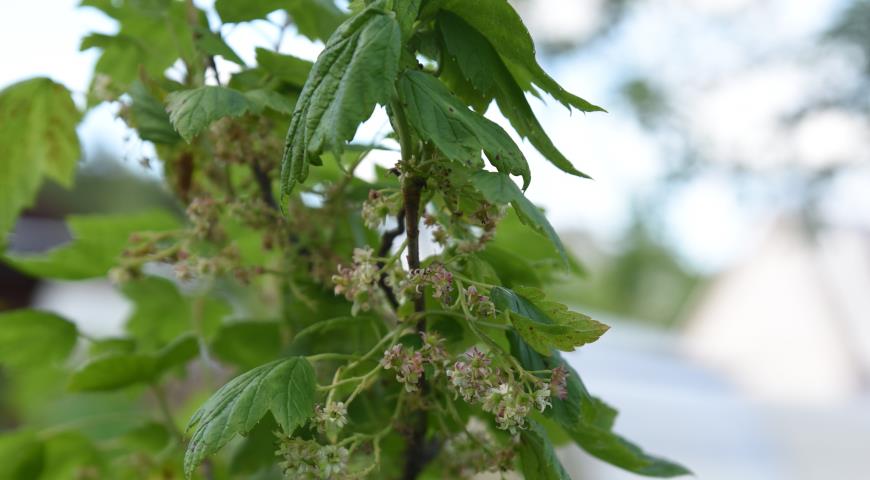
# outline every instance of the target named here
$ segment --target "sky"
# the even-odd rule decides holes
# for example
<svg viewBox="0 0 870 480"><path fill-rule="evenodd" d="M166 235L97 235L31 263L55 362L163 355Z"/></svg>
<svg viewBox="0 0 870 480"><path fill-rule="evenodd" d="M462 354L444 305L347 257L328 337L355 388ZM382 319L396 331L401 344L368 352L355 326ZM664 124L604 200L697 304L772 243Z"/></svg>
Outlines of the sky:
<svg viewBox="0 0 870 480"><path fill-rule="evenodd" d="M703 152L705 160L729 166L739 165L760 173L761 181L735 188L732 178L714 170L676 188L663 207L663 241L670 243L689 266L708 273L724 268L761 240L766 225L789 206L790 188L797 188L779 173L790 165L822 167L839 162L866 162L869 142L867 120L841 111L824 111L793 126L783 127L781 117L809 98L823 98L825 93L849 88L860 79L859 59L846 53L814 49L817 37L845 5L840 0L750 0L643 0L619 26L574 52L540 60L567 89L609 109L607 114L572 113L554 101L530 101L557 146L595 181L571 178L550 165L527 143L520 144L532 165L533 181L526 195L546 209L556 229L586 232L605 244L617 241L626 229L638 202L647 201L679 151L672 147L673 138L640 125L618 89L628 78L645 77L667 87L675 117ZM45 75L70 87L82 101L98 52L78 50L79 39L90 31L115 32L114 23L95 9L77 8L74 0L37 0L22 2L3 0L0 4L0 44L6 45L0 87L32 76ZM600 10L603 0L539 0L522 11L534 35L544 40L588 36L605 18ZM102 147L132 160L152 151L113 118L113 108L105 105L90 112L79 130L86 153ZM861 227L870 215L869 171L841 181L829 215L839 223ZM255 28L239 27L223 31L230 43L244 59L253 63L254 47L273 44L276 31L264 21ZM313 60L321 46L289 35L280 50ZM360 132L360 138L380 133L386 121L381 110ZM499 123L508 124L494 108L488 114ZM221 63L225 75L235 66Z"/></svg>

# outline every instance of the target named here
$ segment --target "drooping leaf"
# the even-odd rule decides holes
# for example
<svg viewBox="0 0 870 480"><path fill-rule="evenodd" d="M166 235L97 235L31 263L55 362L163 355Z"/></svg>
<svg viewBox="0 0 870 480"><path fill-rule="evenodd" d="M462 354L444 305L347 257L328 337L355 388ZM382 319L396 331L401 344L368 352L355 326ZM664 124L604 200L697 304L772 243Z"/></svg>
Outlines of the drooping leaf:
<svg viewBox="0 0 870 480"><path fill-rule="evenodd" d="M501 111L520 135L530 141L546 158L558 168L572 175L588 178L588 175L578 171L564 155L557 149L536 118L527 100L523 91L491 44L485 38L456 15L445 12L438 16L439 27L448 55L471 85L486 98L495 98Z"/></svg>
<svg viewBox="0 0 870 480"><path fill-rule="evenodd" d="M523 90L534 92L533 85L545 91L563 104L585 112L602 111L600 107L594 105L562 88L556 81L545 72L537 62L534 45L531 37L520 17L507 0L481 0L474 2L463 0L446 0L440 5L443 9L454 13L483 35L494 48Z"/></svg>
<svg viewBox="0 0 870 480"><path fill-rule="evenodd" d="M45 444L32 431L20 431L0 434L0 478L11 480L31 480L39 478L44 469L45 459Z"/></svg>
<svg viewBox="0 0 870 480"><path fill-rule="evenodd" d="M540 424L532 420L528 429L522 430L520 436L519 457L523 475L526 479L553 480L572 480L567 473L557 457L546 432Z"/></svg>
<svg viewBox="0 0 870 480"><path fill-rule="evenodd" d="M151 94L142 82L134 80L129 92L132 102L130 107L131 119L141 139L160 144L174 145L179 142L181 138L172 126L168 115L162 103Z"/></svg>
<svg viewBox="0 0 870 480"><path fill-rule="evenodd" d="M55 314L34 310L16 310L0 313L0 364L15 366L22 366L39 365L64 360L68 357L76 343L77 335L76 326L71 322Z"/></svg>
<svg viewBox="0 0 870 480"><path fill-rule="evenodd" d="M470 110L461 102L435 77L426 73L417 71L406 71L400 78L397 86L402 105L406 111L409 122L423 139L433 142L448 158L468 166L474 166L480 157L481 150L485 153L490 162L502 173L522 176L526 188L530 181L530 172L524 156L508 134L499 126L477 113Z"/></svg>
<svg viewBox="0 0 870 480"><path fill-rule="evenodd" d="M213 122L224 117L238 117L251 111L254 106L248 98L241 92L226 87L210 86L205 86L194 89L169 93L167 107L172 125L185 141L189 142Z"/></svg>
<svg viewBox="0 0 870 480"><path fill-rule="evenodd" d="M566 264L570 264L564 247L559 237L542 212L532 203L528 200L520 189L506 174L481 171L472 175L471 179L472 183L484 196L489 202L497 204L511 204L523 223L531 227L548 238L554 246Z"/></svg>
<svg viewBox="0 0 870 480"><path fill-rule="evenodd" d="M219 359L225 362L236 365L246 370L265 363L278 356L281 348L281 340L279 324L275 322L253 321L245 321L227 324L221 327L211 345L211 352Z"/></svg>
<svg viewBox="0 0 870 480"><path fill-rule="evenodd" d="M67 217L67 224L73 238L71 242L38 255L19 255L7 253L3 260L14 268L36 277L75 280L105 276L109 269L116 265L118 259L128 242L130 235L137 232L170 230L179 227L179 221L163 211L150 211L132 214L83 215Z"/></svg>
<svg viewBox="0 0 870 480"><path fill-rule="evenodd" d="M313 368L305 358L294 358L280 360L255 368L233 379L218 390L192 417L188 428L195 427L185 455L184 468L188 478L205 457L217 451L236 435L245 434L252 430L269 410L273 416L287 436L306 421L313 413L316 386Z"/></svg>
<svg viewBox="0 0 870 480"><path fill-rule="evenodd" d="M244 67L245 63L238 55L224 40L220 35L202 26L197 26L195 40L196 45L204 54L215 56L220 56L227 60Z"/></svg>
<svg viewBox="0 0 870 480"><path fill-rule="evenodd" d="M547 300L544 293L537 289L522 287L514 287L516 291L496 286L491 292L491 299L500 310L508 312L510 320L516 330L530 346L543 355L549 355L553 348L565 351L571 351L575 348L595 341L607 331L609 327L583 314L571 311L563 304Z"/></svg>
<svg viewBox="0 0 870 480"><path fill-rule="evenodd" d="M97 358L86 364L72 374L68 387L72 391L108 391L115 390L138 384L144 384L150 382L153 378L156 362L154 356L145 354L134 354L111 354Z"/></svg>
<svg viewBox="0 0 870 480"><path fill-rule="evenodd" d="M282 54L263 48L256 48L256 60L259 67L270 74L279 79L299 87L303 86L312 68L313 64L310 62L291 55Z"/></svg>
<svg viewBox="0 0 870 480"><path fill-rule="evenodd" d="M80 155L79 143L75 129L81 117L66 88L46 78L37 78L13 84L0 92L0 162L0 246L4 242L6 235L13 225L20 211L32 204L44 177L50 178L65 187L72 186L75 167Z"/></svg>
<svg viewBox="0 0 870 480"><path fill-rule="evenodd" d="M667 478L691 474L689 470L682 466L665 459L647 454L637 446L612 431L617 411L589 393L576 371L561 359L561 355L554 351L550 357L541 356L533 349L514 331L509 331L508 336L512 355L519 360L522 366L528 370L537 370L550 369L562 366L568 370L567 395L565 399L552 398L552 408L546 410L544 414L556 421L575 443L592 455L606 462L631 472L646 476Z"/></svg>
<svg viewBox="0 0 870 480"><path fill-rule="evenodd" d="M287 196L297 182L307 179L309 163L320 164L319 154L328 148L339 158L347 141L353 137L359 125L371 115L376 104L386 104L393 90L393 83L397 74L400 49L400 29L396 20L381 9L383 2L377 2L344 22L331 37L312 68L295 108L287 135L281 173L282 194Z"/></svg>

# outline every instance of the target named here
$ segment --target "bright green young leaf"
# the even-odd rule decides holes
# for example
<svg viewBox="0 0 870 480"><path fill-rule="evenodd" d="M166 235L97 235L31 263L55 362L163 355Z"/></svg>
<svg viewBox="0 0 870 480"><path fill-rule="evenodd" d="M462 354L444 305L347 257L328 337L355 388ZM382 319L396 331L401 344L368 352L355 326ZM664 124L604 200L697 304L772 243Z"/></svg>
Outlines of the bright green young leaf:
<svg viewBox="0 0 870 480"><path fill-rule="evenodd" d="M422 138L432 142L449 158L472 168L480 157L481 149L485 152L491 164L504 174L522 175L525 189L530 181L530 171L524 156L508 134L496 124L468 108L450 93L446 86L435 77L426 73L417 71L406 71L400 78L397 86L402 105L407 114L408 120Z"/></svg>
<svg viewBox="0 0 870 480"><path fill-rule="evenodd" d="M220 56L227 60L235 63L243 67L245 66L244 61L232 49L219 34L213 32L209 29L202 26L197 26L196 31L195 43L198 48L207 55L216 56Z"/></svg>
<svg viewBox="0 0 870 480"><path fill-rule="evenodd" d="M572 480L567 473L557 457L546 432L541 425L532 420L528 429L521 431L519 452L519 457L523 475L526 479L549 480Z"/></svg>
<svg viewBox="0 0 870 480"><path fill-rule="evenodd" d="M241 92L226 87L210 86L205 86L194 89L169 93L167 107L172 125L185 141L190 142L213 122L224 117L237 117L250 112L254 106L250 100Z"/></svg>
<svg viewBox="0 0 870 480"><path fill-rule="evenodd" d="M147 354L111 354L99 357L83 366L72 374L68 387L72 391L86 392L115 390L138 384L144 384L152 381L155 368L155 357Z"/></svg>
<svg viewBox="0 0 870 480"><path fill-rule="evenodd" d="M282 54L263 48L256 48L256 60L259 67L273 76L292 85L302 87L305 83L312 68L313 64L310 62L291 55Z"/></svg>
<svg viewBox="0 0 870 480"><path fill-rule="evenodd" d="M151 94L141 81L133 81L129 93L132 103L130 109L131 117L140 138L159 144L173 145L179 142L181 138L172 126L168 115L162 103Z"/></svg>
<svg viewBox="0 0 870 480"><path fill-rule="evenodd" d="M316 385L313 367L303 358L293 358L280 360L255 368L233 379L218 390L191 418L189 428L195 427L185 455L184 466L188 478L205 457L216 452L236 435L244 435L253 429L269 410L286 435L290 435L299 426L305 423L313 413Z"/></svg>
<svg viewBox="0 0 870 480"><path fill-rule="evenodd" d="M536 118L522 90L493 47L483 36L454 14L445 12L438 16L439 27L446 50L464 76L477 91L488 98L495 98L501 111L520 135L527 139L552 163L558 168L572 175L588 178L588 175L578 171L564 155L557 149Z"/></svg>
<svg viewBox="0 0 870 480"><path fill-rule="evenodd" d="M612 431L617 412L611 407L589 393L576 371L563 361L559 353L554 351L550 357L543 356L534 351L516 332L510 331L508 335L512 355L519 360L522 366L528 370L541 370L564 366L568 371L567 395L565 399L552 398L552 408L545 411L545 415L556 421L575 443L592 455L604 461L628 471L647 476L667 478L691 474L685 467L667 460L647 454L637 446Z"/></svg>
<svg viewBox="0 0 870 480"><path fill-rule="evenodd" d="M278 322L248 321L225 324L218 331L211 345L210 352L221 361L236 365L246 370L265 363L277 357L280 352L281 346L280 328Z"/></svg>
<svg viewBox="0 0 870 480"><path fill-rule="evenodd" d="M400 48L400 28L394 17L379 8L384 2L377 2L343 23L330 38L313 67L298 100L287 135L281 173L282 194L287 196L297 182L307 179L309 163L320 165L319 154L328 148L339 158L347 141L353 137L359 125L371 115L376 104L385 105L390 98L398 68Z"/></svg>
<svg viewBox="0 0 870 480"><path fill-rule="evenodd" d="M537 62L533 41L520 17L507 0L480 0L473 2L465 0L446 0L440 5L443 9L453 12L483 35L495 49L523 90L534 92L533 85L545 91L563 104L585 112L602 111L604 110L565 90L541 68Z"/></svg>
<svg viewBox="0 0 870 480"><path fill-rule="evenodd" d="M572 351L577 347L594 342L607 331L609 327L582 314L568 310L566 306L557 302L546 300L544 293L538 289L519 287L515 287L515 291L500 287L494 287L491 292L491 299L500 310L508 312L510 320L516 330L530 346L543 355L549 355L553 348L565 351Z"/></svg>
<svg viewBox="0 0 870 480"><path fill-rule="evenodd" d="M0 91L0 143L2 150L0 157L0 246L4 241L7 233L13 226L20 211L32 204L44 177L48 177L65 187L72 185L76 164L81 154L75 128L81 116L65 87L46 78L36 78L14 84Z"/></svg>
<svg viewBox="0 0 870 480"><path fill-rule="evenodd" d="M7 254L3 261L18 270L36 277L75 280L105 276L110 268L114 267L127 244L131 234L138 232L171 230L179 226L179 221L167 213L157 210L132 214L91 215L73 216L67 217L67 224L73 239L68 243L38 255L19 255Z"/></svg>
<svg viewBox="0 0 870 480"><path fill-rule="evenodd" d="M7 480L29 480L38 479L44 470L45 458L45 444L39 439L35 433L28 431L16 431L18 432L4 433L0 434L0 478Z"/></svg>
<svg viewBox="0 0 870 480"><path fill-rule="evenodd" d="M28 366L65 360L71 352L77 340L77 330L75 325L69 321L51 313L33 310L16 310L0 313L0 364L15 366Z"/></svg>
<svg viewBox="0 0 870 480"><path fill-rule="evenodd" d="M497 204L511 204L523 223L531 227L548 238L559 253L566 265L569 263L566 251L559 237L542 212L533 203L528 200L520 189L506 174L482 171L472 174L471 182L484 196L489 202Z"/></svg>

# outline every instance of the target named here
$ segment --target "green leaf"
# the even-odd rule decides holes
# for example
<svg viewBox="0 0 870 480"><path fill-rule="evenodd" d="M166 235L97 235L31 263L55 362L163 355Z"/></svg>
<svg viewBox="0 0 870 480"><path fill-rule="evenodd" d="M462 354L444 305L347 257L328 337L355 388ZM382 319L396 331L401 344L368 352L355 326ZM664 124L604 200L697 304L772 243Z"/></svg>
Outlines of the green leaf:
<svg viewBox="0 0 870 480"><path fill-rule="evenodd" d="M401 31L395 18L378 8L384 2L378 2L345 21L331 37L312 68L295 108L287 135L281 173L282 196L288 195L297 182L307 179L309 163L320 165L319 155L327 148L339 158L347 141L353 137L359 125L371 115L376 104L385 105L390 98L398 69Z"/></svg>
<svg viewBox="0 0 870 480"><path fill-rule="evenodd" d="M360 315L356 317L349 316L334 318L317 322L299 331L293 339L291 350L297 354L314 354L326 351L339 353L356 354L364 354L378 342L386 332L383 321L378 317L366 315Z"/></svg>
<svg viewBox="0 0 870 480"><path fill-rule="evenodd" d="M139 452L143 451L155 454L163 450L171 439L171 435L164 424L155 422L149 422L138 426L126 432L121 438L121 442L131 450Z"/></svg>
<svg viewBox="0 0 870 480"><path fill-rule="evenodd" d="M67 480L79 477L82 470L86 470L100 477L102 460L96 446L84 435L77 431L67 431L60 433L54 434L45 440L44 466L39 480Z"/></svg>
<svg viewBox="0 0 870 480"><path fill-rule="evenodd" d="M256 48L256 60L259 67L270 74L279 79L298 87L302 87L305 83L312 68L313 64L310 62L291 55L282 54L263 48Z"/></svg>
<svg viewBox="0 0 870 480"><path fill-rule="evenodd" d="M559 237L542 212L532 203L528 200L520 189L506 174L482 171L473 174L471 178L472 183L484 196L489 202L497 204L511 204L523 223L531 227L548 238L557 250L566 265L570 265L566 251Z"/></svg>
<svg viewBox="0 0 870 480"><path fill-rule="evenodd" d="M17 310L0 313L0 364L16 366L27 366L37 364L43 364L65 360L69 355L74 347L77 339L77 330L75 325L69 321L51 313L33 310Z"/></svg>
<svg viewBox="0 0 870 480"><path fill-rule="evenodd" d="M129 92L132 103L130 109L132 123L135 127L140 137L144 140L160 144L174 145L180 141L180 137L172 126L169 117L162 103L151 94L142 82L134 80Z"/></svg>
<svg viewBox="0 0 870 480"><path fill-rule="evenodd" d="M224 40L220 35L202 26L197 26L195 30L196 31L195 42L196 46L203 52L208 55L215 56L220 56L227 60L244 67L245 63L232 49Z"/></svg>
<svg viewBox="0 0 870 480"><path fill-rule="evenodd" d="M281 349L281 339L279 323L273 322L263 322L245 321L225 325L221 327L211 345L210 351L220 360L240 367L246 370L265 363L277 357Z"/></svg>
<svg viewBox="0 0 870 480"><path fill-rule="evenodd" d="M155 368L155 359L152 355L142 354L110 354L91 361L72 373L68 387L72 391L87 392L115 390L142 383L148 383L152 381Z"/></svg>
<svg viewBox="0 0 870 480"><path fill-rule="evenodd" d="M127 282L121 287L124 295L134 303L134 309L126 323L126 328L144 347L154 349L159 348L171 342L180 336L194 329L193 314L195 307L197 314L197 327L204 336L208 337L216 331L223 317L230 313L230 308L225 302L208 297L190 298L184 297L172 281L162 278L149 276Z"/></svg>
<svg viewBox="0 0 870 480"><path fill-rule="evenodd" d="M490 293L492 300L500 310L508 312L511 323L529 345L543 355L549 355L552 347L564 351L572 351L577 347L594 342L610 328L582 314L568 310L565 305L545 299L545 294L538 289L519 287L515 287L516 291L496 286Z"/></svg>
<svg viewBox="0 0 870 480"><path fill-rule="evenodd" d="M154 375L158 375L174 367L185 365L199 354L199 344L197 338L191 334L186 334L176 339L158 352L155 357Z"/></svg>
<svg viewBox="0 0 870 480"><path fill-rule="evenodd" d="M551 443L544 428L532 419L528 429L521 431L519 449L518 453L524 477L528 479L547 480L572 480L558 459Z"/></svg>
<svg viewBox="0 0 870 480"><path fill-rule="evenodd" d="M234 23L249 21L264 18L270 13L280 9L286 10L290 15L299 32L313 40L320 39L326 39L338 26L345 16L335 5L331 0L216 0L215 7L223 22Z"/></svg>
<svg viewBox="0 0 870 480"><path fill-rule="evenodd" d="M210 86L204 86L195 89L173 92L167 96L168 103L167 107L172 125L176 130L188 143L213 122L224 117L237 117L250 112L254 107L250 100L241 92L226 87Z"/></svg>
<svg viewBox="0 0 870 480"><path fill-rule="evenodd" d="M484 36L495 49L517 82L524 90L534 92L533 85L541 88L563 104L585 112L604 111L600 108L565 90L541 68L536 59L534 44L530 35L520 17L506 0L480 0L473 2L462 0L445 0L440 7L456 14Z"/></svg>
<svg viewBox="0 0 870 480"><path fill-rule="evenodd" d="M258 113L267 108L288 115L292 114L295 104L295 97L290 95L282 94L272 90L264 89L258 89L245 92L245 95L252 105L252 111Z"/></svg>
<svg viewBox="0 0 870 480"><path fill-rule="evenodd" d="M420 71L406 71L400 78L397 86L400 98L410 123L422 138L432 142L449 158L470 167L476 166L482 149L490 162L502 173L522 176L525 189L530 181L530 171L525 159L517 146L505 131L496 124L468 108L450 93L446 86L433 76Z"/></svg>
<svg viewBox="0 0 870 480"><path fill-rule="evenodd" d="M577 170L565 156L557 149L536 118L522 90L491 44L483 36L454 14L444 12L438 16L438 22L446 50L464 76L477 91L489 98L495 98L501 111L510 122L520 136L529 139L533 146L558 168L572 175L589 178L587 175Z"/></svg>
<svg viewBox="0 0 870 480"><path fill-rule="evenodd" d="M245 434L252 430L269 410L287 436L307 421L313 413L316 385L313 367L303 358L288 358L257 367L235 378L219 389L192 417L188 428L195 427L185 455L184 468L188 478L205 457L214 453L238 434Z"/></svg>
<svg viewBox="0 0 870 480"><path fill-rule="evenodd" d="M509 331L508 336L512 355L519 360L522 366L528 370L537 370L550 369L562 366L568 370L567 395L566 399L552 398L552 408L545 411L545 415L556 421L575 443L592 455L606 462L634 473L654 477L672 477L691 474L686 468L671 461L647 454L637 446L612 431L617 411L589 393L576 371L561 359L561 355L554 351L551 356L545 357L535 352L515 331Z"/></svg>
<svg viewBox="0 0 870 480"><path fill-rule="evenodd" d="M103 215L72 215L67 218L67 224L73 238L71 242L38 255L23 255L7 254L3 261L18 270L37 277L73 280L92 278L105 276L110 269L115 266L132 233L147 231L165 231L179 227L179 221L164 211L147 211L149 212Z"/></svg>
<svg viewBox="0 0 870 480"><path fill-rule="evenodd" d="M48 177L65 187L70 187L73 183L75 167L80 155L79 144L75 128L81 116L65 87L46 78L37 78L13 84L0 92L0 143L3 147L3 153L0 157L0 246L4 241L7 233L13 226L20 211L32 204L44 177Z"/></svg>
<svg viewBox="0 0 870 480"><path fill-rule="evenodd" d="M31 480L39 478L44 469L45 457L45 446L35 433L28 431L17 431L19 432L4 433L0 434L0 478L11 480Z"/></svg>

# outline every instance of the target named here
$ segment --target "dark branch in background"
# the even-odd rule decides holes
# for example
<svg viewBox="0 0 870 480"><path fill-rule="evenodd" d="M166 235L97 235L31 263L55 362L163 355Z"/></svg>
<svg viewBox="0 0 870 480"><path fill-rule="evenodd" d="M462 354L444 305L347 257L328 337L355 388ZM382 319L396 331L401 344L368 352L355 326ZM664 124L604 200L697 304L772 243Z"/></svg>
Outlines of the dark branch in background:
<svg viewBox="0 0 870 480"><path fill-rule="evenodd" d="M258 161L255 158L251 164L251 169L255 180L261 193L263 201L273 210L278 211L279 209L273 193L271 185L272 183L270 178L266 172L261 168Z"/></svg>
<svg viewBox="0 0 870 480"><path fill-rule="evenodd" d="M388 256L396 238L402 235L405 231L405 211L402 207L397 216L397 226L393 229L387 230L383 233L377 256L382 258ZM380 287L384 292L389 302L394 309L398 308L399 304L394 292L391 287L387 284L387 274L382 271L379 278L378 283ZM379 269L383 269L385 262L379 260L377 264Z"/></svg>

